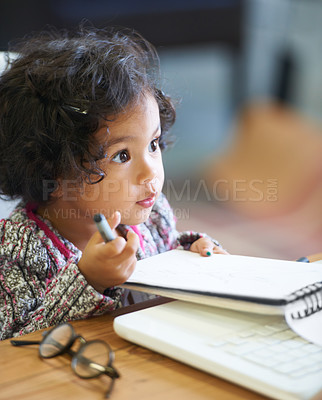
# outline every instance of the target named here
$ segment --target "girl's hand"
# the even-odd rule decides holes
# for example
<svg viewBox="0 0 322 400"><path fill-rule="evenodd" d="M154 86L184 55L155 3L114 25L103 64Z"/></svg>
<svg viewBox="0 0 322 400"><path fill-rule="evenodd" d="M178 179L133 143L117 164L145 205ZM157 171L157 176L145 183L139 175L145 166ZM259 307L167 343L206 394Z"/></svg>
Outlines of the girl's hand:
<svg viewBox="0 0 322 400"><path fill-rule="evenodd" d="M78 263L78 267L86 279L88 283L101 293L107 288L124 283L130 276L133 272L137 261L136 254L139 244L138 236L133 232L129 231L127 235L127 241L121 237L117 237L112 241L105 244L98 230L91 238L85 248L82 256ZM120 222L120 216L119 212L115 212L108 221L113 231Z"/></svg>
<svg viewBox="0 0 322 400"><path fill-rule="evenodd" d="M201 256L211 256L213 253L218 254L225 254L225 255L229 254L228 252L220 247L215 245L209 238L204 237L199 239L192 243L190 250L191 251L200 253Z"/></svg>

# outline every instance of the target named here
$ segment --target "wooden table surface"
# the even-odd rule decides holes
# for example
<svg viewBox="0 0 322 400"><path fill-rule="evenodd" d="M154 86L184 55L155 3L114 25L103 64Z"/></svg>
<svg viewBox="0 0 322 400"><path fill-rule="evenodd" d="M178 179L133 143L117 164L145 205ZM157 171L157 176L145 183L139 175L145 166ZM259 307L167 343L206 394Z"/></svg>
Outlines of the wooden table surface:
<svg viewBox="0 0 322 400"><path fill-rule="evenodd" d="M89 319L71 322L77 332L87 340L101 339L109 343L115 353L115 368L121 373L121 378L116 380L115 386L111 396L111 400L206 400L262 400L267 398L218 378L121 339L113 330L114 315L106 315ZM0 342L0 399L12 400L17 399L44 400L57 399L61 400L72 399L103 399L110 379L104 376L88 380L81 379L74 374L71 368L71 361L70 356L66 355L44 360L38 356L38 345L32 346L15 347L11 345L9 339ZM41 340L41 331L25 335L24 339Z"/></svg>

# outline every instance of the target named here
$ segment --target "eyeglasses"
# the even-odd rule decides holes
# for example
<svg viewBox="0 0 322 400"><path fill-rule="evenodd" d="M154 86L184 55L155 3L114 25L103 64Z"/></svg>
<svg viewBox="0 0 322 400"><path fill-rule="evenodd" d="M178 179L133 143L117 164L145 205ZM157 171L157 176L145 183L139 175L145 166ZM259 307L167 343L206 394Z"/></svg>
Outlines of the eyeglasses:
<svg viewBox="0 0 322 400"><path fill-rule="evenodd" d="M114 353L108 344L100 340L87 341L81 336L76 334L72 326L68 323L65 323L43 333L44 338L40 341L11 340L11 344L15 346L19 346L39 344L39 355L43 358L52 358L66 353L72 356L71 366L74 372L80 377L86 379L95 378L103 374L108 375L111 379L110 385L104 397L109 398L114 386L115 379L121 377L113 365L114 357ZM77 351L70 349L77 339L81 342Z"/></svg>

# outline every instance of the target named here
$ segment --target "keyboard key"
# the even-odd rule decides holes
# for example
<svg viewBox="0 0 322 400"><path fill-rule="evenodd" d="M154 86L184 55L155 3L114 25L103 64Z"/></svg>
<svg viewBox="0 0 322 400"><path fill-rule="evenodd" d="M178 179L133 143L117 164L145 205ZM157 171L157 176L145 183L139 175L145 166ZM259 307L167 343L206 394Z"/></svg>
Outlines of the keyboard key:
<svg viewBox="0 0 322 400"><path fill-rule="evenodd" d="M266 327L267 327L273 331L275 332L279 332L282 331L287 330L289 329L287 325L284 323L277 323L270 325L266 325Z"/></svg>
<svg viewBox="0 0 322 400"><path fill-rule="evenodd" d="M227 337L227 339L226 339L229 343L238 344L242 344L247 342L247 340L248 339L244 338L234 335L234 336Z"/></svg>
<svg viewBox="0 0 322 400"><path fill-rule="evenodd" d="M307 355L307 353L301 348L294 348L296 349L292 349L288 354L293 357L296 358L306 357Z"/></svg>
<svg viewBox="0 0 322 400"><path fill-rule="evenodd" d="M268 357L273 357L275 353L275 352L271 350L268 348L262 348L258 350L253 354L259 355L258 356L267 358Z"/></svg>
<svg viewBox="0 0 322 400"><path fill-rule="evenodd" d="M304 377L308 374L306 370L304 369L297 369L299 370L293 371L288 375L291 377L299 379L300 378Z"/></svg>
<svg viewBox="0 0 322 400"><path fill-rule="evenodd" d="M283 341L283 346L288 347L286 348L291 348L293 349L298 348L303 346L303 343L300 342L296 340L285 340L287 341Z"/></svg>
<svg viewBox="0 0 322 400"><path fill-rule="evenodd" d="M276 339L282 340L286 340L291 339L297 337L297 334L289 330L286 331L280 332L279 332L273 335L272 337Z"/></svg>
<svg viewBox="0 0 322 400"><path fill-rule="evenodd" d="M254 330L248 330L246 331L242 331L238 333L238 337L239 336L243 338L248 338L253 336L257 334L256 333Z"/></svg>
<svg viewBox="0 0 322 400"><path fill-rule="evenodd" d="M273 367L278 365L279 363L280 362L272 358L264 358L253 353L249 354L248 354L243 357L244 358L250 361L252 361L262 366L267 367Z"/></svg>
<svg viewBox="0 0 322 400"><path fill-rule="evenodd" d="M293 356L286 352L281 353L277 354L276 354L272 357L280 363L294 362L296 359L297 358Z"/></svg>
<svg viewBox="0 0 322 400"><path fill-rule="evenodd" d="M311 357L305 356L305 357L298 359L297 363L295 364L299 365L304 368L305 367L309 366L307 365L312 365L313 362Z"/></svg>
<svg viewBox="0 0 322 400"><path fill-rule="evenodd" d="M254 329L255 333L259 334L260 335L265 336L272 335L273 332L276 332L274 331L268 326L260 326L255 328Z"/></svg>
<svg viewBox="0 0 322 400"><path fill-rule="evenodd" d="M213 347L219 347L225 345L227 342L225 340L221 339L217 339L212 340L210 343L206 343L210 346Z"/></svg>
<svg viewBox="0 0 322 400"><path fill-rule="evenodd" d="M270 346L271 345L275 345L281 343L281 339L275 338L277 337L269 336L264 336L260 339L260 343L261 342L265 344Z"/></svg>
<svg viewBox="0 0 322 400"><path fill-rule="evenodd" d="M315 353L311 354L311 359L315 361L316 363L316 361L321 363L322 365L322 347L320 351L320 352Z"/></svg>
<svg viewBox="0 0 322 400"><path fill-rule="evenodd" d="M279 354L283 353L288 352L288 350L284 345L283 347L283 342L278 342L280 343L274 344L268 347L270 350L274 352L274 354Z"/></svg>
<svg viewBox="0 0 322 400"><path fill-rule="evenodd" d="M314 373L322 370L322 364L316 363L306 367L306 371L309 373Z"/></svg>
<svg viewBox="0 0 322 400"><path fill-rule="evenodd" d="M317 370L315 365L311 365L300 369L298 371L294 371L290 373L290 376L296 378L304 377L308 375L313 375L311 374L319 373L321 370L321 368Z"/></svg>
<svg viewBox="0 0 322 400"><path fill-rule="evenodd" d="M288 363L283 363L276 366L274 368L275 371L287 374L295 371L300 369L301 368L298 364L291 362L286 362Z"/></svg>
<svg viewBox="0 0 322 400"><path fill-rule="evenodd" d="M321 351L321 347L308 343L310 344L306 344L303 348L305 352L306 351L308 353L316 353Z"/></svg>
<svg viewBox="0 0 322 400"><path fill-rule="evenodd" d="M248 343L237 346L231 347L228 351L232 354L238 355L242 355L255 352L257 350L263 347L263 345L258 343Z"/></svg>

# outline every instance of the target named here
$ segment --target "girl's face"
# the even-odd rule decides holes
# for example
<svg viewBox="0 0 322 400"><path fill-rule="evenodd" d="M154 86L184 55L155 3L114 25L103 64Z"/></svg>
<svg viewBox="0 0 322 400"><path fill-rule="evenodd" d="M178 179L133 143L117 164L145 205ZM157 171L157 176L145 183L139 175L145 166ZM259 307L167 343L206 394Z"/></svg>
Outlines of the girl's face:
<svg viewBox="0 0 322 400"><path fill-rule="evenodd" d="M146 221L150 214L153 205L161 192L164 180L164 172L159 141L161 132L159 110L156 100L152 95L147 94L140 105L134 107L127 113L118 117L113 121L108 123L108 132L107 125L101 127L97 133L98 140L107 141L107 157L100 162L100 166L107 176L100 182L94 185L84 184L82 190L77 196L77 208L84 214L92 217L97 212L102 212L108 219L116 209L121 212L121 224L135 225Z"/></svg>

